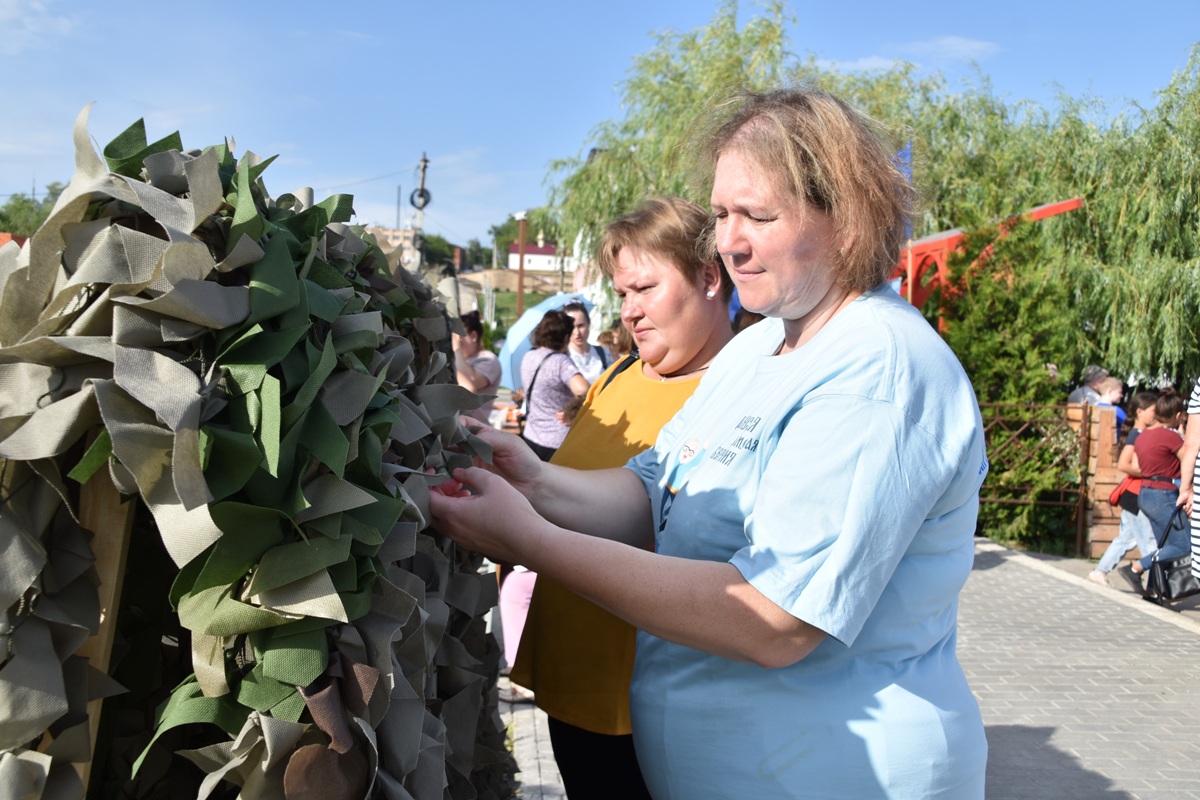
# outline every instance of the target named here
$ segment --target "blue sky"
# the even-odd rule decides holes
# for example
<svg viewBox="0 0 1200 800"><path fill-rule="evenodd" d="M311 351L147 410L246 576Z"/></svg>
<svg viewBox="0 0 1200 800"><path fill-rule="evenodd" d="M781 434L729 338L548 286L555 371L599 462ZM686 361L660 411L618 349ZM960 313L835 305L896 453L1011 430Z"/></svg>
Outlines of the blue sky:
<svg viewBox="0 0 1200 800"><path fill-rule="evenodd" d="M186 147L202 147L232 136L238 151L280 156L263 175L272 195L311 185L320 197L336 191L353 193L358 223L396 224L398 186L405 199L415 187L417 162L427 152L432 202L426 211L425 228L463 245L472 237L488 243L487 229L512 212L545 204L547 163L586 150L589 132L603 120L620 118L618 87L637 55L650 49L657 31L690 31L712 19L719 0L611 0L598 5L569 0L328 2L186 4L157 0L126 0L112 5L72 0L0 0L0 70L6 89L0 119L0 200L70 176L73 168L72 124L81 107L94 100L90 132L100 147L141 116L153 140L179 129ZM814 55L840 69L869 68L902 59L926 71L940 70L954 85L979 69L1002 96L1054 105L1057 93L1097 96L1118 110L1127 99L1150 105L1200 40L1200 1L1012 3L915 2L803 2L791 2L790 50ZM407 225L412 211L405 200L401 221ZM755 5L742 3L741 17L754 13Z"/></svg>

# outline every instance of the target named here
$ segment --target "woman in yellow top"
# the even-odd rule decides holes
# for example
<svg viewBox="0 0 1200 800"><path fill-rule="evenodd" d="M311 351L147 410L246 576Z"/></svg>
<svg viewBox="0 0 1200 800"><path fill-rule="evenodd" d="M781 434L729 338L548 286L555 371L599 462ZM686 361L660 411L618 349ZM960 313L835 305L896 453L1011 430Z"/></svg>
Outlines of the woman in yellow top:
<svg viewBox="0 0 1200 800"><path fill-rule="evenodd" d="M615 363L593 383L583 407L550 463L581 469L614 469L653 444L659 431L693 393L710 361L732 336L727 309L732 285L719 262L701 260L696 244L711 216L701 207L677 198L654 197L608 226L599 251L599 265L622 299L621 321L632 333L641 355ZM545 577L536 585L511 679L533 690L537 705L547 713L553 750L569 798L649 798L634 754L629 713L629 684L634 663L635 628Z"/></svg>

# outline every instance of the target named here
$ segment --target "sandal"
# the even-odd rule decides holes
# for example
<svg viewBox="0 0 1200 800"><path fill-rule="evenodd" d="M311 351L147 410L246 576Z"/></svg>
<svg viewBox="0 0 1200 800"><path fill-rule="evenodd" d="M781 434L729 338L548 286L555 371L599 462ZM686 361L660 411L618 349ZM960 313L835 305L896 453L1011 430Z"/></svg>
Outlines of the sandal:
<svg viewBox="0 0 1200 800"><path fill-rule="evenodd" d="M501 687L498 691L498 699L502 702L513 704L526 703L534 703L535 699L535 693L516 684L511 684L507 687Z"/></svg>

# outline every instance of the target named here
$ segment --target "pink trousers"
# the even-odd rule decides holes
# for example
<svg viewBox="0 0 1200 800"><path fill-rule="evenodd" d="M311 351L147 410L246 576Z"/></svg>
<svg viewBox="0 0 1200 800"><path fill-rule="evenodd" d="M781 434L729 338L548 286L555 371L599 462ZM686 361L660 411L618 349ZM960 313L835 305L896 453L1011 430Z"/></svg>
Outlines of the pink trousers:
<svg viewBox="0 0 1200 800"><path fill-rule="evenodd" d="M499 603L503 640L504 660L510 668L515 663L520 639L526 619L537 576L534 572L512 570L503 580L499 595Z"/></svg>

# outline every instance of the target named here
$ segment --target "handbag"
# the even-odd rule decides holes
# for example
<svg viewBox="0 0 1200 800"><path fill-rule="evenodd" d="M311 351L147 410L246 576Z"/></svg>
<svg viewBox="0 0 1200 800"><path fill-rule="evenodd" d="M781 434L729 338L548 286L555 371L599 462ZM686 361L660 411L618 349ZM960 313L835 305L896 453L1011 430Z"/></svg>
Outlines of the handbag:
<svg viewBox="0 0 1200 800"><path fill-rule="evenodd" d="M1200 583L1192 573L1191 567L1192 561L1190 552L1174 558L1160 560L1156 551L1152 561L1146 599L1161 606L1200 593ZM1185 529L1190 528L1190 521L1181 505L1175 511L1159 543L1160 549L1165 543L1169 533L1173 528Z"/></svg>
<svg viewBox="0 0 1200 800"><path fill-rule="evenodd" d="M1124 509L1136 514L1138 510L1136 499L1141 487L1141 479L1128 475L1116 486L1110 495L1108 501L1111 506L1120 506ZM1127 498L1126 494L1133 495Z"/></svg>

